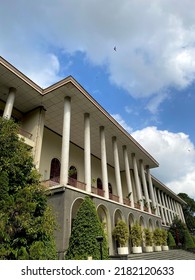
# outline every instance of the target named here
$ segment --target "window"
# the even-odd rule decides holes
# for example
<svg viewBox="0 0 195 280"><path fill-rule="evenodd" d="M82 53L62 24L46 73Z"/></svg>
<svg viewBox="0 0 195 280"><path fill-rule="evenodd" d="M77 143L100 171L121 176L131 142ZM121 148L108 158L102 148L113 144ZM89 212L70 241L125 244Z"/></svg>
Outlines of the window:
<svg viewBox="0 0 195 280"><path fill-rule="evenodd" d="M77 180L77 170L75 166L71 166L69 169L69 177L73 179Z"/></svg>
<svg viewBox="0 0 195 280"><path fill-rule="evenodd" d="M51 162L50 175L50 179L54 181L59 182L60 180L60 162L57 158L53 158Z"/></svg>
<svg viewBox="0 0 195 280"><path fill-rule="evenodd" d="M112 194L112 187L111 183L108 183L109 194Z"/></svg>
<svg viewBox="0 0 195 280"><path fill-rule="evenodd" d="M97 181L97 188L99 189L103 189L102 182L100 178L98 178Z"/></svg>

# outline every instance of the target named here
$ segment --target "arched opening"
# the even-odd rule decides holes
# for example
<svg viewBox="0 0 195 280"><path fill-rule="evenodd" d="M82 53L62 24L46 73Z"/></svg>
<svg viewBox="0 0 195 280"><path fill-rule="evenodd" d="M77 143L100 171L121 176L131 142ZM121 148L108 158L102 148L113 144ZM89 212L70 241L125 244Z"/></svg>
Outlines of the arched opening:
<svg viewBox="0 0 195 280"><path fill-rule="evenodd" d="M118 209L117 209L114 214L114 226L116 226L118 222L118 221L123 220L122 216L122 212ZM114 246L113 246L115 250L115 252L117 252L117 248L121 246L119 245L118 241L113 238Z"/></svg>
<svg viewBox="0 0 195 280"><path fill-rule="evenodd" d="M97 211L100 221L102 224L103 228L105 232L106 235L108 232L108 224L107 209L104 207L106 206L100 205L97 209Z"/></svg>
<svg viewBox="0 0 195 280"><path fill-rule="evenodd" d="M57 158L53 158L51 162L50 171L50 180L54 181L59 183L60 179L60 162Z"/></svg>
<svg viewBox="0 0 195 280"><path fill-rule="evenodd" d="M99 178L97 178L97 188L101 190L103 189L102 182L103 181Z"/></svg>
<svg viewBox="0 0 195 280"><path fill-rule="evenodd" d="M113 191L111 183L108 183L109 194L112 194L113 192Z"/></svg>
<svg viewBox="0 0 195 280"><path fill-rule="evenodd" d="M70 166L69 171L69 179L68 181L70 185L76 187L77 185L77 170L75 166Z"/></svg>
<svg viewBox="0 0 195 280"><path fill-rule="evenodd" d="M71 230L72 228L73 224L75 217L76 219L77 212L80 206L83 201L83 199L81 198L79 198L75 200L72 205L71 218Z"/></svg>
<svg viewBox="0 0 195 280"><path fill-rule="evenodd" d="M77 170L75 166L71 166L69 169L69 177L73 179L77 180Z"/></svg>

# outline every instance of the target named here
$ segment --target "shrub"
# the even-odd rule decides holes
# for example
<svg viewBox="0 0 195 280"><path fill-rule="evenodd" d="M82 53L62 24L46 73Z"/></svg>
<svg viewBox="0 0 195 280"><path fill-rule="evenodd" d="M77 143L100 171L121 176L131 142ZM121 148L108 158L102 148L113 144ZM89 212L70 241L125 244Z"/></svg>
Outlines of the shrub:
<svg viewBox="0 0 195 280"><path fill-rule="evenodd" d="M81 204L78 210L75 220L74 220L68 248L64 259L76 260L80 259L84 260L88 259L88 256L92 256L93 259L100 259L100 246L95 238L102 235L103 239L102 247L103 259L108 259L108 251L107 240L104 232L103 227L99 219L95 206L93 202L88 195Z"/></svg>
<svg viewBox="0 0 195 280"><path fill-rule="evenodd" d="M144 228L143 233L144 231L144 235L143 238L144 236L145 246L152 246L153 245L152 230L151 232L148 228Z"/></svg>
<svg viewBox="0 0 195 280"><path fill-rule="evenodd" d="M112 233L113 237L114 235L115 240L117 240L120 246L121 247L125 247L125 246L127 243L129 235L128 232L128 228L126 224L123 220L119 220Z"/></svg>
<svg viewBox="0 0 195 280"><path fill-rule="evenodd" d="M130 236L132 243L134 247L138 247L141 246L142 238L142 231L141 227L136 220L136 223L132 226Z"/></svg>
<svg viewBox="0 0 195 280"><path fill-rule="evenodd" d="M155 230L153 232L153 241L155 246L159 246L162 245L162 233L160 228L155 228Z"/></svg>
<svg viewBox="0 0 195 280"><path fill-rule="evenodd" d="M167 242L169 247L172 248L176 246L176 243L174 238L170 231L168 233L168 238Z"/></svg>
<svg viewBox="0 0 195 280"><path fill-rule="evenodd" d="M161 231L162 245L166 246L167 244L168 233L167 232L165 229L162 229Z"/></svg>
<svg viewBox="0 0 195 280"><path fill-rule="evenodd" d="M187 228L186 230L185 228L184 233L184 248L186 249L195 248L195 245L193 240Z"/></svg>

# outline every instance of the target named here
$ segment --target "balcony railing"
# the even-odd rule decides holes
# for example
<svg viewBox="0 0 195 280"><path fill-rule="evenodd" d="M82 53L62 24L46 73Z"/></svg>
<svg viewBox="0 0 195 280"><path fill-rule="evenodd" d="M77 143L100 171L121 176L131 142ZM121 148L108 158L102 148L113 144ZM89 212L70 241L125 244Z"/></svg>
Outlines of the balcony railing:
<svg viewBox="0 0 195 280"><path fill-rule="evenodd" d="M77 180L73 178L69 177L68 179L68 183L69 185L82 190L86 190L86 184Z"/></svg>
<svg viewBox="0 0 195 280"><path fill-rule="evenodd" d="M104 195L105 191L102 189L97 188L92 186L92 193L93 193L100 196L104 197Z"/></svg>
<svg viewBox="0 0 195 280"><path fill-rule="evenodd" d="M119 202L119 197L110 193L109 195L109 199L110 199L116 202Z"/></svg>
<svg viewBox="0 0 195 280"><path fill-rule="evenodd" d="M48 180L42 181L41 184L46 187L52 187L58 185L59 185L60 179L60 177L55 177L53 178L52 178Z"/></svg>
<svg viewBox="0 0 195 280"><path fill-rule="evenodd" d="M125 198L123 198L123 202L125 206L126 205L131 206L131 201L129 199Z"/></svg>
<svg viewBox="0 0 195 280"><path fill-rule="evenodd" d="M142 208L141 207L139 203L134 203L134 207L138 209Z"/></svg>
<svg viewBox="0 0 195 280"><path fill-rule="evenodd" d="M19 130L19 132L18 133L24 137L28 138L29 139L33 138L32 137L32 134L29 132L25 130L20 127Z"/></svg>

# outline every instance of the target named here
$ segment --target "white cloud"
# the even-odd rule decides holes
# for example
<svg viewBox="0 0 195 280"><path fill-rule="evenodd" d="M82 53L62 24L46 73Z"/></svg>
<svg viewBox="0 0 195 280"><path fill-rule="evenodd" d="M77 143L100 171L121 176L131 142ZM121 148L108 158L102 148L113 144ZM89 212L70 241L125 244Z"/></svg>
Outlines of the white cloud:
<svg viewBox="0 0 195 280"><path fill-rule="evenodd" d="M0 19L1 29L0 33L1 39L0 51L3 56L23 71L24 68L27 75L44 85L59 79L60 67L56 68L49 58L50 63L45 62L49 54L57 55L55 50L62 51L72 54L77 51L81 51L92 64L105 65L111 82L128 91L134 98L150 98L148 109L155 114L160 103L167 97L166 90L169 86L181 89L186 87L194 81L195 75L195 19L194 14L195 4L193 0L180 1L176 0L152 0L148 1L142 0L115 0L109 1L81 0L56 0L55 2L42 0L28 1L21 0L15 1L8 0L1 4ZM117 51L112 50L116 44Z"/></svg>
<svg viewBox="0 0 195 280"><path fill-rule="evenodd" d="M133 132L132 131L132 129L121 116L120 114L111 114L111 115L124 129L129 133Z"/></svg>
<svg viewBox="0 0 195 280"><path fill-rule="evenodd" d="M195 198L195 148L192 142L190 141L189 136L183 133L173 133L166 130L159 130L155 127L149 127L133 132L132 135L145 149L149 151L160 164L159 168L152 170L151 173L158 178L169 187L176 193L183 192L194 198Z"/></svg>

